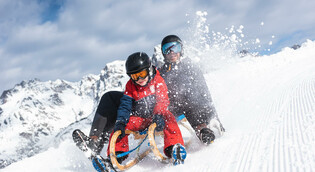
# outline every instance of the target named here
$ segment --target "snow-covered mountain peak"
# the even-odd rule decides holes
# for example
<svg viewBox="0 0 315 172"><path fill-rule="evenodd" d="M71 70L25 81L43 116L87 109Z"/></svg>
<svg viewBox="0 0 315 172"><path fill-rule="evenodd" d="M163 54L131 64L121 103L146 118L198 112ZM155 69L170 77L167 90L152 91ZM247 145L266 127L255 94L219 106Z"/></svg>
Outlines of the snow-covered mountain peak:
<svg viewBox="0 0 315 172"><path fill-rule="evenodd" d="M50 144L54 141L56 135L69 125L75 122L85 118L94 113L94 110L98 103L99 98L108 90L122 90L128 78L125 74L124 61L115 61L106 65L99 75L90 74L85 76L78 82L70 82L58 79L54 81L42 81L35 79L24 81L16 85L11 89L3 92L0 98L0 140L2 140L0 144L0 169L16 161L28 157L47 149Z"/></svg>

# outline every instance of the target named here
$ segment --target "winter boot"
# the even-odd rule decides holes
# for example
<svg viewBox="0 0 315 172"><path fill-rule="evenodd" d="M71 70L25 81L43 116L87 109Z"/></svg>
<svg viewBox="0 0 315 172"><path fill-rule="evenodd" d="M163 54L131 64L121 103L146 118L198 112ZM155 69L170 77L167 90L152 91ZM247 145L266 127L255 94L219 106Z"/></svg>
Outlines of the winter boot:
<svg viewBox="0 0 315 172"><path fill-rule="evenodd" d="M172 153L173 165L183 164L185 159L186 159L187 154L184 146L178 143L174 145L172 149Z"/></svg>
<svg viewBox="0 0 315 172"><path fill-rule="evenodd" d="M90 150L96 154L99 154L101 150L103 147L104 146L99 143L101 142L96 142L92 139L84 134L81 130L77 129L75 130L74 130L72 134L74 142L75 142L77 147L84 152L88 152L86 151Z"/></svg>
<svg viewBox="0 0 315 172"><path fill-rule="evenodd" d="M209 144L213 143L214 139L215 141L215 136L213 131L211 129L207 128L204 128L200 130L199 136L198 136L201 141L205 144L209 145Z"/></svg>
<svg viewBox="0 0 315 172"><path fill-rule="evenodd" d="M111 162L109 158L104 159L102 156L98 155L94 156L92 156L91 159L93 166L96 170L96 171L101 172L116 172L116 171Z"/></svg>

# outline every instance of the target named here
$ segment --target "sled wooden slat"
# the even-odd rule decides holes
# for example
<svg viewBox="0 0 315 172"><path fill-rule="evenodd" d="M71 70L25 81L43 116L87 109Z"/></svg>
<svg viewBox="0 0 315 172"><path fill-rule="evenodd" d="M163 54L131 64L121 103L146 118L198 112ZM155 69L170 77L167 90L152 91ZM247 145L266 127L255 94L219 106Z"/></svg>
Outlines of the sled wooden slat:
<svg viewBox="0 0 315 172"><path fill-rule="evenodd" d="M158 136L162 136L163 134L163 132L155 132L154 131L156 127L156 123L152 123L154 124L151 124L148 131L148 135L151 148L155 156L157 157L163 162L168 161L166 160L170 159L162 155L162 154L158 149L155 140L155 136L160 135ZM178 124L182 125L185 128L190 132L190 134L194 135L194 133L193 129L187 124L183 122L187 122L187 119L185 118L181 119L183 120L178 121ZM189 140L185 142L185 147L187 148L192 142L192 138L191 136Z"/></svg>
<svg viewBox="0 0 315 172"><path fill-rule="evenodd" d="M187 123L187 119L185 118L183 119L177 123L187 129L192 136L196 134L195 133L193 129L191 128L189 124L185 123L186 121ZM188 141L183 141L185 142L184 144L186 145L184 145L186 148L189 147L192 142L193 137L190 137Z"/></svg>
<svg viewBox="0 0 315 172"><path fill-rule="evenodd" d="M156 127L156 123L154 123L149 126L148 135L151 148L155 156L159 158L162 161L166 161L168 158L162 155L158 149L155 141L154 135L155 135L154 131Z"/></svg>
<svg viewBox="0 0 315 172"><path fill-rule="evenodd" d="M113 135L110 142L110 157L112 164L116 166L117 168L121 170L125 170L133 166L143 159L144 157L148 155L151 150L152 149L149 149L144 152L140 154L134 159L130 161L125 165L120 164L117 160L115 149L116 142L118 138L118 137L121 133L120 129L113 134ZM125 134L132 134L136 135L139 133L131 131L126 129Z"/></svg>

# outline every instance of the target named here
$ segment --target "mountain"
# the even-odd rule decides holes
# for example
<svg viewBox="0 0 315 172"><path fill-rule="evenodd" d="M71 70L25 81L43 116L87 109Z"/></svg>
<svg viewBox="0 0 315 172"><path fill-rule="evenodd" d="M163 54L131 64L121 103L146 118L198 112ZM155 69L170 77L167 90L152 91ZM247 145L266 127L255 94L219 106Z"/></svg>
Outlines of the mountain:
<svg viewBox="0 0 315 172"><path fill-rule="evenodd" d="M23 81L12 88L3 92L0 98L0 164L0 169L12 163L46 150L51 146L63 139L56 139L62 136L66 129L79 121L86 119L84 123L89 123L94 116L94 112L100 98L106 91L113 90L122 90L128 77L125 74L124 61L115 61L106 65L99 75L88 75L84 77L78 82L68 82L63 80L49 81L43 82L38 79Z"/></svg>

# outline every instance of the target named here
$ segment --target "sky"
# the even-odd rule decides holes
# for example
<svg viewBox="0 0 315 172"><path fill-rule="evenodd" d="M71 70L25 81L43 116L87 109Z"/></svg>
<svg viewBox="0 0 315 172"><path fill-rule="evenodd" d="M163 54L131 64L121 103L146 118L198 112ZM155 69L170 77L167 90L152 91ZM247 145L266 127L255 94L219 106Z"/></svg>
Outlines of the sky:
<svg viewBox="0 0 315 172"><path fill-rule="evenodd" d="M77 0L0 0L0 93L12 88L23 80L27 80L37 78L43 81L61 79L74 82L79 80L87 74L99 74L106 64L114 60L124 60L131 54L138 51L145 51L150 57L154 51L154 46L158 45L166 35L175 34L179 36L187 43L191 37L191 29L196 23L196 12L201 11L205 13L206 22L210 31L219 32L227 32L229 28L233 27L237 28L242 27L243 41L254 42L259 45L248 51L257 51L261 54L270 54L278 52L283 48L303 43L308 39L315 40L315 1L303 0L297 1L289 0L285 1L281 0L242 0L238 1L224 0L207 1L203 0L148 0L144 1L136 0L125 1L117 0L95 0L91 1Z"/></svg>

